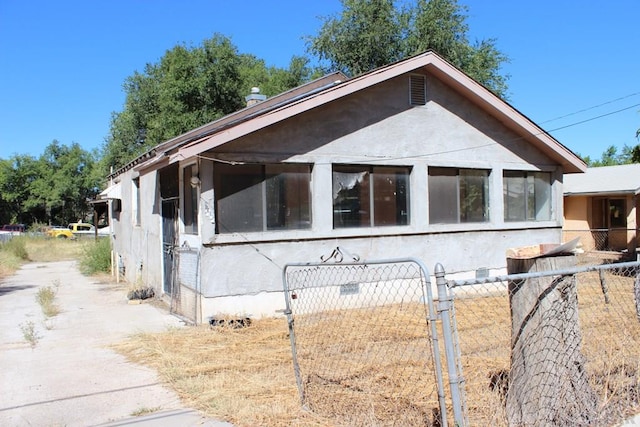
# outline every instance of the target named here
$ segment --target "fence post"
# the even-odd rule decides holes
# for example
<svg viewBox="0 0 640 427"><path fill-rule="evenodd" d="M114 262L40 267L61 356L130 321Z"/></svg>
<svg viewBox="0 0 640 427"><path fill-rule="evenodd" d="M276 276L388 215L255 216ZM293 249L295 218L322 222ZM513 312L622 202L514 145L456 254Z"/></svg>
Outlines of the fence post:
<svg viewBox="0 0 640 427"><path fill-rule="evenodd" d="M581 335L578 317L576 279L574 274L556 274L509 281L509 299L511 311L511 364L506 406L509 425L589 425L597 415L598 399L588 381L585 367L586 361L581 352ZM576 266L575 256L561 256L507 257L508 274L561 270Z"/></svg>
<svg viewBox="0 0 640 427"><path fill-rule="evenodd" d="M436 280L438 299L438 311L442 325L443 340L445 349L446 361L450 387L454 422L456 426L462 426L466 425L464 418L460 388L460 378L458 377L457 364L455 358L455 350L450 316L451 300L446 283L444 267L439 263L435 267L434 272Z"/></svg>

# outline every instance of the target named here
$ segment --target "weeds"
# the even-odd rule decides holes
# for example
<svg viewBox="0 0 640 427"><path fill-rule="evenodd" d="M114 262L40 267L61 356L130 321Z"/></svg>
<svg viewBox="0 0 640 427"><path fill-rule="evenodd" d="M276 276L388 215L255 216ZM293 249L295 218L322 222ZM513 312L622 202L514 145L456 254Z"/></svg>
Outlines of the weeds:
<svg viewBox="0 0 640 427"><path fill-rule="evenodd" d="M38 291L36 297L36 301L41 307L43 313L46 319L48 319L56 316L60 313L60 309L55 300L56 296L59 286L59 281L55 281L53 287L51 286L41 287Z"/></svg>
<svg viewBox="0 0 640 427"><path fill-rule="evenodd" d="M35 325L33 321L28 321L19 325L22 332L24 338L30 345L32 349L35 348L38 342L41 337L35 328Z"/></svg>
<svg viewBox="0 0 640 427"><path fill-rule="evenodd" d="M81 259L80 265L81 271L85 274L89 275L101 272L109 272L111 267L111 247L109 238L105 238L103 237L85 246L86 249Z"/></svg>
<svg viewBox="0 0 640 427"><path fill-rule="evenodd" d="M137 417L157 412L162 408L160 407L154 407L152 408L142 407L129 414L132 416Z"/></svg>
<svg viewBox="0 0 640 427"><path fill-rule="evenodd" d="M26 261L29 260L28 252L26 245L26 238L21 236L16 236L5 242L2 246L4 251L8 252L16 258L22 261Z"/></svg>

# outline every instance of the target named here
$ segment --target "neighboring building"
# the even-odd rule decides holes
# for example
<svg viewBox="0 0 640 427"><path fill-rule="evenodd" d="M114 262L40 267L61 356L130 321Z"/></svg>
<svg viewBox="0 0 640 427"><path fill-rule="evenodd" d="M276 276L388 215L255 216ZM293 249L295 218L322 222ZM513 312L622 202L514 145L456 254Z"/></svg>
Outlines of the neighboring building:
<svg viewBox="0 0 640 427"><path fill-rule="evenodd" d="M620 252L634 258L638 244L638 232L640 213L640 163L624 165L590 168L585 173L565 176L564 195L564 212L565 218L564 227L565 241L580 236L583 249L588 252L593 251Z"/></svg>
<svg viewBox="0 0 640 427"><path fill-rule="evenodd" d="M468 274L504 269L506 248L542 243L560 243L563 214L563 174L584 172L586 165L574 154L500 98L430 51L350 79L338 72L249 107L163 143L110 176L112 184L101 196L110 200L114 250L119 254L120 268L129 282L146 284L171 298L174 309L199 322L214 314L268 316L283 308L282 269L289 262L319 262L338 246L364 260L416 257L431 268L441 262L447 271ZM249 100L260 98L255 90Z"/></svg>

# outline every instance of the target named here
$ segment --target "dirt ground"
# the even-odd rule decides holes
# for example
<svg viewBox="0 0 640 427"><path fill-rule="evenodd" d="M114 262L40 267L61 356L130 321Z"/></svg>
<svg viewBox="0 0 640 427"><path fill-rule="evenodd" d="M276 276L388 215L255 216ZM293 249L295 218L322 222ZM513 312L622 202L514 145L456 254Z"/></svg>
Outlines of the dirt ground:
<svg viewBox="0 0 640 427"><path fill-rule="evenodd" d="M73 261L27 264L14 275L0 282L0 426L84 426L105 424L126 425L133 423L132 417L154 413L147 418L164 418L158 414L185 413L176 394L162 384L154 371L139 365L132 364L110 349L109 345L137 332L151 332L183 327L183 322L152 304L131 305L126 298L126 287L82 276ZM47 286L57 289L56 301L61 311L57 316L46 320L36 300L38 289ZM203 420L197 420L197 425L219 425L207 423ZM134 418L136 425L140 425L140 418Z"/></svg>

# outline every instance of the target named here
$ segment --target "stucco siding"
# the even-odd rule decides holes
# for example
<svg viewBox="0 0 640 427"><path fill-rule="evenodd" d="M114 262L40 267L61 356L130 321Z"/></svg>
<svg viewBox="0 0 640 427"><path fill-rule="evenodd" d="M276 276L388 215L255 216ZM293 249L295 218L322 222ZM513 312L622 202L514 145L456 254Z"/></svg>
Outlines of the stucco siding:
<svg viewBox="0 0 640 427"><path fill-rule="evenodd" d="M563 214L562 191L562 167L504 123L435 78L427 74L427 103L421 106L411 106L409 102L409 75L405 74L362 89L232 140L191 158L179 158L180 169L197 161L199 177L198 212L198 234L180 235L177 243L198 251L199 272L191 285L201 292L201 319L221 313L233 314L272 315L285 306L282 291L282 270L287 263L319 262L321 256L328 256L338 246L364 260L419 258L431 269L440 262L449 274L473 275L477 269L500 270L506 266L505 252L508 248L543 243L560 243ZM311 228L255 232L217 233L214 176L220 162L272 163L289 162L311 164ZM409 224L380 227L334 228L332 169L335 164L395 165L409 167ZM126 263L126 279L162 290L163 276L161 203L157 172L141 170L140 224L134 224L132 179L139 173L132 169L119 176L122 186L123 208L115 222L114 248ZM430 166L488 170L488 213L484 222L433 224L429 222L429 170ZM551 220L509 222L504 219L503 173L508 170L549 172L551 179Z"/></svg>
<svg viewBox="0 0 640 427"><path fill-rule="evenodd" d="M158 214L156 187L156 172L139 176L140 188L140 224L135 224L134 215L134 191L133 178L138 176L132 170L120 175L120 183L122 190L122 208L114 222L114 236L112 240L113 249L119 258L124 269L124 279L132 285L151 286L157 291L162 291L162 248L161 219Z"/></svg>
<svg viewBox="0 0 640 427"><path fill-rule="evenodd" d="M282 290L282 270L287 263L320 262L322 257L328 257L337 246L352 254L357 255L363 260L374 260L411 257L420 259L432 270L436 263L442 263L448 273L473 272L478 268L501 269L506 266L506 249L538 243L560 243L561 233L560 228L545 228L541 229L485 231L396 236L383 236L291 242L256 243L249 245L222 245L203 248L201 253L202 265L201 289L204 297L234 296ZM346 254L343 262L349 262Z"/></svg>

